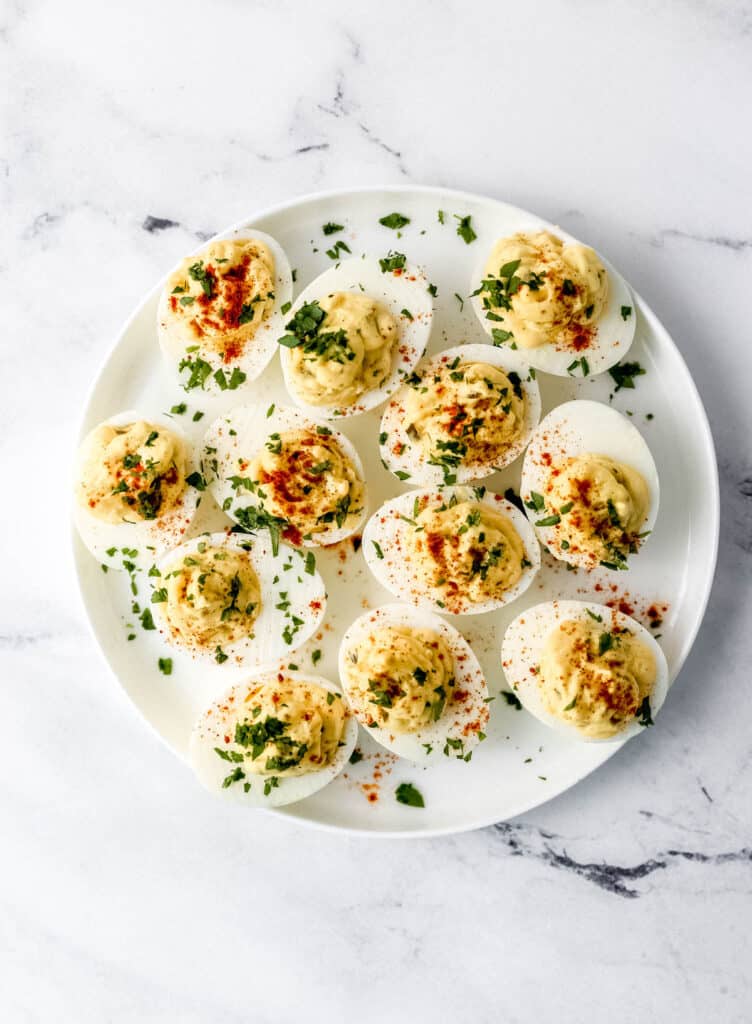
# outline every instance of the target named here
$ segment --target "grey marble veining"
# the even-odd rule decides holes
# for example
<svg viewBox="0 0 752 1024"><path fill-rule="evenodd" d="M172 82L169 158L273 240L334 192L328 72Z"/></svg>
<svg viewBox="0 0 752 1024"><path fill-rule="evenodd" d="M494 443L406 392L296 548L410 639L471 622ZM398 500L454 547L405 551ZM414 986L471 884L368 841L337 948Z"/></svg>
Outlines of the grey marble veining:
<svg viewBox="0 0 752 1024"><path fill-rule="evenodd" d="M750 704L752 541L752 415L749 397L752 136L747 126L752 80L752 4L743 0L686 0L673 4L548 0L536 5L442 2L355 4L136 2L123 6L9 0L0 10L0 74L3 84L0 190L3 389L0 442L5 477L0 605L0 808L0 1017L7 1022L285 1021L562 1021L744 1022L752 1019L752 852ZM117 329L144 292L186 249L259 206L321 188L400 182L431 183L483 192L532 208L603 249L664 320L682 349L706 403L718 450L723 509L718 575L702 632L656 729L573 790L521 819L468 835L416 843L370 842L300 829L286 820L238 815L198 793L190 776L143 726L97 655L73 586L64 505L76 422L91 379Z"/></svg>

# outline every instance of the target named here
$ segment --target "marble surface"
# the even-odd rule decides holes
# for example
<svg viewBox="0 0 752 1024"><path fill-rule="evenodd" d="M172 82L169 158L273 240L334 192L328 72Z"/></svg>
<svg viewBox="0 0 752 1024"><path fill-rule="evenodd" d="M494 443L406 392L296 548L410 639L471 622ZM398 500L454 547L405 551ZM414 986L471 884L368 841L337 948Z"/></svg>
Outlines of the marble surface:
<svg viewBox="0 0 752 1024"><path fill-rule="evenodd" d="M226 1022L471 1020L476 1021L748 1021L752 1016L750 634L752 523L749 286L752 265L751 140L746 114L752 85L752 4L742 0L498 3L427 0L411 3L172 2L119 5L10 0L1 5L0 289L3 371L0 449L6 480L0 601L0 814L0 1019L15 1022ZM146 289L198 239L263 205L320 188L398 182L432 183L484 192L538 211L604 250L670 327L697 379L717 442L724 505L719 570L704 628L656 729L570 792L518 820L456 838L410 842L352 840L234 811L198 793L191 777L144 726L108 674L87 630L72 578L66 522L58 522L77 421L93 373L122 322Z"/></svg>

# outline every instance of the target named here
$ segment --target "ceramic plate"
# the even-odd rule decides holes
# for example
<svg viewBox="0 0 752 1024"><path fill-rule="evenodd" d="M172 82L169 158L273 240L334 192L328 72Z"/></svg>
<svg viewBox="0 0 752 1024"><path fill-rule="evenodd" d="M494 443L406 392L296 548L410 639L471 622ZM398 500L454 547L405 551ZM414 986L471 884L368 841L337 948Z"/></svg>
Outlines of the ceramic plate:
<svg viewBox="0 0 752 1024"><path fill-rule="evenodd" d="M562 379L539 373L544 415L559 403L578 397L605 401L631 418L651 447L661 480L661 507L651 542L625 573L574 573L545 555L541 572L527 593L504 609L484 616L453 617L451 621L471 643L485 671L493 700L488 736L468 763L451 759L424 769L381 752L363 732L358 743L365 757L316 796L274 812L320 827L376 835L434 835L476 828L522 813L566 790L610 757L622 744L580 744L554 732L506 702L498 652L505 627L524 607L556 597L615 602L659 634L673 681L690 651L706 606L715 565L719 518L717 467L706 415L692 377L669 334L642 300L635 296L636 336L628 357L646 369L634 388L617 391L608 373L592 379ZM296 295L317 275L332 265L322 226L330 220L346 226L340 235L354 253L381 257L395 249L423 268L437 289L435 324L428 355L458 344L488 341L468 301L474 267L498 237L518 231L553 227L532 214L489 198L434 188L393 188L340 191L301 198L253 215L232 229L256 227L274 236L283 245L296 272ZM192 725L202 709L233 681L233 671L208 673L188 657L162 649L157 633L144 631L133 613L127 575L103 571L75 536L75 556L82 595L97 640L118 681L145 718L177 756L185 759ZM165 373L156 335L157 285L126 323L93 386L81 433L123 407L165 412L183 400L189 406L179 423L197 442L213 414L194 424L192 415L203 408L200 396L183 392ZM369 573L357 544L349 540L316 555L330 597L324 628L287 662L313 671L312 651L322 651L315 673L337 680L337 648L344 631L364 609L394 600ZM381 466L378 442L380 409L336 424L356 445L366 469L371 510L408 488ZM289 403L277 356L239 400ZM230 525L206 493L193 532ZM483 482L495 492L519 487L520 460ZM400 805L393 795L400 782L412 782L424 795L424 809ZM380 225L379 218L396 210L411 219L400 235ZM457 232L458 217L471 216L477 240L468 245ZM168 652L174 660L171 676L160 674L157 659ZM630 741L630 756L641 757L640 737ZM146 580L138 578L139 598L149 600Z"/></svg>

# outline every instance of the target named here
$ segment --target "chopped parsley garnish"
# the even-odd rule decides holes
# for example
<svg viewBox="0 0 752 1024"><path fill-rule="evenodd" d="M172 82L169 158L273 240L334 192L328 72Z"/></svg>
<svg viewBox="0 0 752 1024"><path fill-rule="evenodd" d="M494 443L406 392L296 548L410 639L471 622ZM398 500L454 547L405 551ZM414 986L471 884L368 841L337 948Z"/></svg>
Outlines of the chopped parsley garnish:
<svg viewBox="0 0 752 1024"><path fill-rule="evenodd" d="M229 379L222 368L218 369L213 376L221 391L230 390L235 390L246 380L247 374L236 367L234 367Z"/></svg>
<svg viewBox="0 0 752 1024"><path fill-rule="evenodd" d="M139 619L144 630L155 630L156 626L150 609L146 607L140 615Z"/></svg>
<svg viewBox="0 0 752 1024"><path fill-rule="evenodd" d="M406 264L406 255L396 252L390 251L386 257L379 259L379 263L382 273L392 272L404 269Z"/></svg>
<svg viewBox="0 0 752 1024"><path fill-rule="evenodd" d="M217 646L215 650L215 660L218 664L222 664L228 660L228 655L224 652L220 646Z"/></svg>
<svg viewBox="0 0 752 1024"><path fill-rule="evenodd" d="M244 756L243 754L233 750L226 750L215 746L214 751L222 760L232 763L242 763Z"/></svg>
<svg viewBox="0 0 752 1024"><path fill-rule="evenodd" d="M641 703L636 713L636 717L642 727L648 727L654 724L652 716L649 698L647 695Z"/></svg>
<svg viewBox="0 0 752 1024"><path fill-rule="evenodd" d="M158 660L158 668L161 673L166 676L171 675L173 666L172 658L169 657L165 658L160 657Z"/></svg>
<svg viewBox="0 0 752 1024"><path fill-rule="evenodd" d="M621 305L621 318L625 321L631 316L632 310L632 306Z"/></svg>
<svg viewBox="0 0 752 1024"><path fill-rule="evenodd" d="M517 398L522 399L523 395L520 375L515 371L509 371L507 377L512 384L514 393Z"/></svg>
<svg viewBox="0 0 752 1024"><path fill-rule="evenodd" d="M305 304L296 312L292 320L286 324L285 328L289 333L278 339L278 343L288 348L302 347L303 352L314 357L335 361L343 364L353 359L355 355L349 345L345 330L331 331L320 331L326 314L317 301Z"/></svg>
<svg viewBox="0 0 752 1024"><path fill-rule="evenodd" d="M252 322L254 315L254 301L242 304L240 313L238 317L238 324L241 325Z"/></svg>
<svg viewBox="0 0 752 1024"><path fill-rule="evenodd" d="M225 777L222 783L222 787L223 789L227 788L236 782L245 778L245 773L241 767L237 766L229 775Z"/></svg>
<svg viewBox="0 0 752 1024"><path fill-rule="evenodd" d="M206 490L207 486L206 482L202 474L197 471L194 471L186 477L186 483L191 486L200 491Z"/></svg>
<svg viewBox="0 0 752 1024"><path fill-rule="evenodd" d="M601 656L613 648L614 644L614 636L611 632L600 633L598 647L598 654Z"/></svg>
<svg viewBox="0 0 752 1024"><path fill-rule="evenodd" d="M324 235L328 236L344 230L344 225L339 224L332 222L328 222L322 226L322 230Z"/></svg>
<svg viewBox="0 0 752 1024"><path fill-rule="evenodd" d="M306 574L314 575L316 570L316 561L314 553L310 550L306 553L305 560L305 565L304 570Z"/></svg>
<svg viewBox="0 0 752 1024"><path fill-rule="evenodd" d="M349 763L356 764L362 760L364 756L359 749L355 748L352 752L349 758Z"/></svg>
<svg viewBox="0 0 752 1024"><path fill-rule="evenodd" d="M408 806L423 808L425 804L424 798L418 789L410 783L400 783L395 790L395 796L397 801Z"/></svg>
<svg viewBox="0 0 752 1024"><path fill-rule="evenodd" d="M188 380L182 385L186 391L188 391L199 387L203 389L206 381L213 371L211 365L196 355L195 359L183 358L179 364L178 369L181 375L186 368L189 372Z"/></svg>
<svg viewBox="0 0 752 1024"><path fill-rule="evenodd" d="M444 441L436 439L435 448L428 460L429 464L441 468L445 485L451 485L456 483L456 468L460 466L467 451L467 444L459 439Z"/></svg>
<svg viewBox="0 0 752 1024"><path fill-rule="evenodd" d="M351 254L351 250L347 244L342 240L338 240L331 249L326 250L326 255L333 260L338 260L340 257L340 250Z"/></svg>
<svg viewBox="0 0 752 1024"><path fill-rule="evenodd" d="M263 509L253 506L234 509L234 514L241 531L253 534L262 529L266 528L269 532L272 551L275 556L278 554L281 531L288 526L287 521L280 517L275 516Z"/></svg>
<svg viewBox="0 0 752 1024"><path fill-rule="evenodd" d="M398 230L410 223L410 218L396 212L394 212L379 219L380 224L386 227L394 230Z"/></svg>
<svg viewBox="0 0 752 1024"><path fill-rule="evenodd" d="M372 544L374 548L376 555L379 560L383 560L384 556L383 552L378 542L372 540Z"/></svg>
<svg viewBox="0 0 752 1024"><path fill-rule="evenodd" d="M578 368L581 368L582 376L585 377L589 376L589 364L586 358L584 356L575 360L567 366L567 372L571 377L575 374Z"/></svg>
<svg viewBox="0 0 752 1024"><path fill-rule="evenodd" d="M616 385L615 392L617 392L623 388L628 389L635 389L634 378L640 375L644 375L646 371L638 362L633 361L618 364L609 368L609 373Z"/></svg>
<svg viewBox="0 0 752 1024"><path fill-rule="evenodd" d="M522 710L522 705L519 699L515 693L511 691L504 690L500 692L507 704L517 710Z"/></svg>
<svg viewBox="0 0 752 1024"><path fill-rule="evenodd" d="M471 216L469 215L462 217L455 214L455 218L458 222L456 232L468 245L478 238L471 224Z"/></svg>
<svg viewBox="0 0 752 1024"><path fill-rule="evenodd" d="M513 338L512 332L496 328L492 328L492 337L494 345L498 347Z"/></svg>
<svg viewBox="0 0 752 1024"><path fill-rule="evenodd" d="M536 521L534 525L537 527L547 527L554 526L560 523L561 519L560 515L555 513Z"/></svg>
<svg viewBox="0 0 752 1024"><path fill-rule="evenodd" d="M211 300L213 293L213 278L207 271L204 266L203 261L199 261L188 268L188 273L192 279L200 283L205 296Z"/></svg>
<svg viewBox="0 0 752 1024"><path fill-rule="evenodd" d="M438 289L436 285L432 283L428 285L427 290L432 297L436 297Z"/></svg>
<svg viewBox="0 0 752 1024"><path fill-rule="evenodd" d="M187 410L187 404L182 402L178 404L171 407L170 412L175 415L180 415L184 414Z"/></svg>
<svg viewBox="0 0 752 1024"><path fill-rule="evenodd" d="M530 495L530 500L524 502L526 507L534 511L540 511L545 509L545 500L543 496L537 492L532 491Z"/></svg>
<svg viewBox="0 0 752 1024"><path fill-rule="evenodd" d="M439 209L437 213L437 219L439 223L443 225L445 222L445 213L443 210Z"/></svg>

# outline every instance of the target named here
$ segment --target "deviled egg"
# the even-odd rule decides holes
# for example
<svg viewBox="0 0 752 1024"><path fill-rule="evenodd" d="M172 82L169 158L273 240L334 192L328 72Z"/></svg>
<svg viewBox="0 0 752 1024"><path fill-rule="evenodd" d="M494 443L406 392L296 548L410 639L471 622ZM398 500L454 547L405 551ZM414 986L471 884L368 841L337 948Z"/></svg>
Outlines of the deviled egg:
<svg viewBox="0 0 752 1024"><path fill-rule="evenodd" d="M408 264L400 253L384 259L353 258L336 265L315 279L297 298L284 332L278 337L285 384L296 405L314 415L332 418L357 415L378 406L396 390L403 378L413 370L425 351L432 325L433 307L425 274Z"/></svg>
<svg viewBox="0 0 752 1024"><path fill-rule="evenodd" d="M306 798L330 783L345 767L356 743L359 727L334 684L326 679L305 673L262 671L235 685L203 712L193 729L189 744L189 761L200 782L211 792L250 807L277 807Z"/></svg>
<svg viewBox="0 0 752 1024"><path fill-rule="evenodd" d="M266 408L248 405L236 408L213 422L204 437L202 462L208 484L218 504L237 523L251 530L267 526L294 545L312 547L334 544L355 532L366 515L366 491L363 467L356 448L343 434L295 409L273 405Z"/></svg>
<svg viewBox="0 0 752 1024"><path fill-rule="evenodd" d="M665 656L653 636L639 623L626 614L594 602L554 601L535 605L519 615L507 628L501 650L502 667L510 686L525 708L546 724L560 731L587 741L620 740L630 737L650 725L665 699L669 682Z"/></svg>
<svg viewBox="0 0 752 1024"><path fill-rule="evenodd" d="M523 354L506 349L502 351L486 344L471 344L448 349L421 364L392 398L382 417L379 440L382 460L399 479L426 485L464 483L480 479L513 462L523 451L539 420L541 407L539 388Z"/></svg>
<svg viewBox="0 0 752 1024"><path fill-rule="evenodd" d="M74 521L84 544L99 561L112 568L123 568L123 553L130 560L151 560L182 541L199 503L201 482L198 464L183 433L174 421L167 416L128 411L114 415L95 427L82 441L76 457L74 491Z"/></svg>
<svg viewBox="0 0 752 1024"><path fill-rule="evenodd" d="M303 644L318 628L325 614L326 596L324 583L315 566L315 557L304 558L301 553L281 543L275 552L268 536L219 533L201 535L169 552L150 572L153 582L151 601L159 631L170 644L220 665L256 665L284 658Z"/></svg>
<svg viewBox="0 0 752 1024"><path fill-rule="evenodd" d="M526 518L512 503L482 487L453 487L442 491L422 490L407 492L384 503L367 523L363 535L363 549L367 564L377 580L393 594L418 606L452 614L479 614L502 607L521 595L531 583L540 566L539 544Z"/></svg>
<svg viewBox="0 0 752 1024"><path fill-rule="evenodd" d="M592 249L544 230L518 233L498 240L481 266L477 268L471 285L473 307L482 325L497 346L522 350L533 367L558 376L576 375L585 377L603 372L623 358L632 343L635 329L634 301L625 280Z"/></svg>
<svg viewBox="0 0 752 1024"><path fill-rule="evenodd" d="M379 744L412 761L420 762L443 756L470 760L472 748L483 739L489 716L487 686L480 666L468 643L456 629L429 612L400 604L387 604L360 616L346 631L339 650L339 674L345 694L356 718Z"/></svg>
<svg viewBox="0 0 752 1024"><path fill-rule="evenodd" d="M521 497L541 542L557 559L586 568L600 566L614 570L627 569L629 556L636 553L654 526L659 507L659 481L653 457L641 434L626 417L602 403L576 399L558 406L542 420L533 436L524 458L521 485Z"/></svg>
<svg viewBox="0 0 752 1024"><path fill-rule="evenodd" d="M167 366L187 392L198 391L216 397L227 391L233 391L260 375L276 352L276 342L284 323L284 311L290 308L292 297L292 274L286 254L274 238L255 229L248 229L245 233L211 241L204 249L186 258L168 277L161 294L158 307L158 337Z"/></svg>

